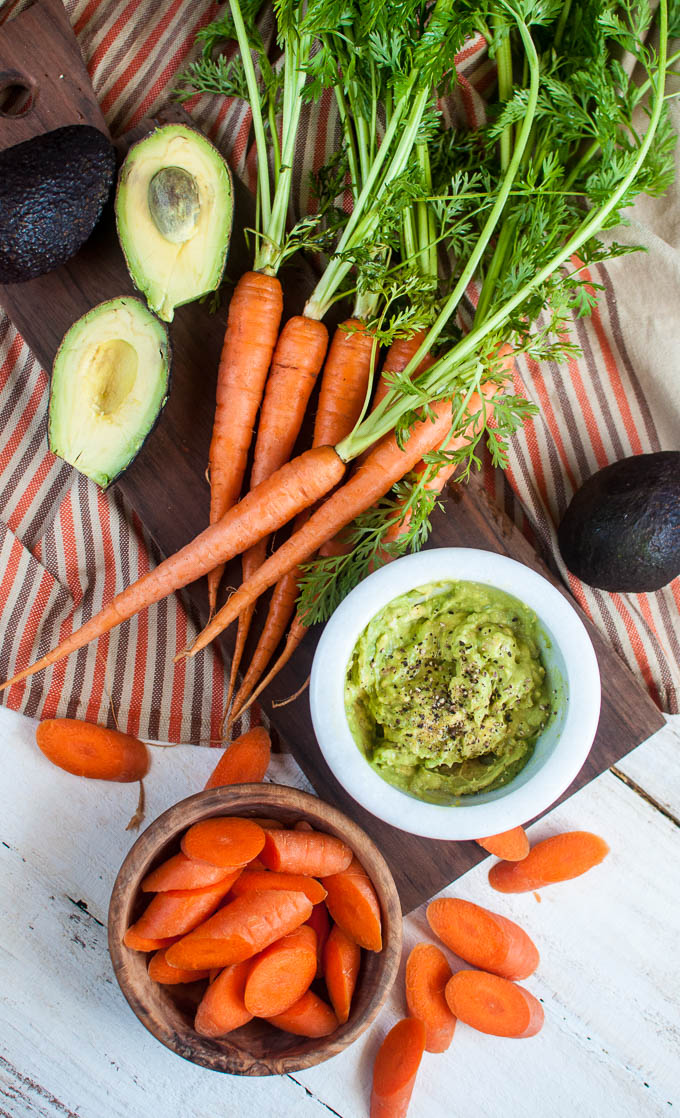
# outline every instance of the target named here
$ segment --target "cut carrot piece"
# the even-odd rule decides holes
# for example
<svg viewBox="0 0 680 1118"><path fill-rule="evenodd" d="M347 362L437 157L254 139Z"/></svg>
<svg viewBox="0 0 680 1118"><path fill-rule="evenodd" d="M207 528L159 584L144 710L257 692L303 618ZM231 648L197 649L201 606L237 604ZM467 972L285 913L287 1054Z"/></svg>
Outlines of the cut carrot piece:
<svg viewBox="0 0 680 1118"><path fill-rule="evenodd" d="M151 938L140 935L136 930L136 926L134 924L128 928L123 937L123 942L125 946L133 950L144 952L154 952L168 947L179 941L182 936L175 936L158 939Z"/></svg>
<svg viewBox="0 0 680 1118"><path fill-rule="evenodd" d="M176 943L168 954L167 961L171 965L189 969L202 969L230 965L250 958L306 921L312 910L312 904L303 893L282 891L252 892L235 899L200 926Z"/></svg>
<svg viewBox="0 0 680 1118"><path fill-rule="evenodd" d="M284 1012L267 1018L269 1023L282 1030L300 1036L315 1038L330 1035L338 1026L338 1021L333 1011L326 1003L309 989L300 999Z"/></svg>
<svg viewBox="0 0 680 1118"><path fill-rule="evenodd" d="M216 884L193 890L171 890L157 893L150 902L144 912L133 926L138 935L151 939L160 939L184 935L195 928L214 912L232 887L236 875L232 874Z"/></svg>
<svg viewBox="0 0 680 1118"><path fill-rule="evenodd" d="M530 848L529 840L523 827L519 826L505 832L477 839L476 842L484 849L498 858L510 861L520 861L528 855Z"/></svg>
<svg viewBox="0 0 680 1118"><path fill-rule="evenodd" d="M280 821L275 819L264 817L252 817L248 817L251 821L256 823L265 830L277 830L284 829L284 824Z"/></svg>
<svg viewBox="0 0 680 1118"><path fill-rule="evenodd" d="M244 998L246 1007L254 1016L271 1017L284 1012L300 999L310 986L315 976L317 963L316 936L312 928L305 924L272 944L258 955L251 965L246 984Z"/></svg>
<svg viewBox="0 0 680 1118"><path fill-rule="evenodd" d="M231 869L214 866L188 858L181 851L160 865L143 879L141 889L146 892L162 892L170 890L188 890L202 888L222 881L235 872Z"/></svg>
<svg viewBox="0 0 680 1118"><path fill-rule="evenodd" d="M146 745L137 738L105 727L75 719L62 718L42 720L36 728L36 742L41 751L53 764L74 775L117 782L131 782L141 780L149 769L150 760Z"/></svg>
<svg viewBox="0 0 680 1118"><path fill-rule="evenodd" d="M609 846L601 837L585 831L572 831L550 837L534 845L527 857L520 862L500 862L492 866L488 876L489 882L494 889L506 893L525 892L539 889L548 885L577 877L603 861L609 851Z"/></svg>
<svg viewBox="0 0 680 1118"><path fill-rule="evenodd" d="M361 957L361 948L336 925L330 931L323 954L323 971L327 989L333 1008L340 1023L345 1023L348 1019L352 1000L359 972Z"/></svg>
<svg viewBox="0 0 680 1118"><path fill-rule="evenodd" d="M288 831L285 830L267 833L261 859L268 868L273 870L318 877L334 874L348 867L352 859L352 851L342 840L322 832Z"/></svg>
<svg viewBox="0 0 680 1118"><path fill-rule="evenodd" d="M428 904L427 919L434 933L454 952L463 960L478 968L512 980L528 978L536 969L540 960L539 953L532 940L520 926L504 917L466 900L455 898L440 898Z"/></svg>
<svg viewBox="0 0 680 1118"><path fill-rule="evenodd" d="M207 988L197 1009L194 1026L196 1032L203 1036L212 1037L222 1036L249 1022L253 1017L246 1008L243 999L246 980L251 964L249 960L222 969Z"/></svg>
<svg viewBox="0 0 680 1118"><path fill-rule="evenodd" d="M455 1030L456 1020L447 1003L444 991L453 971L441 950L433 944L420 943L413 948L408 957L405 976L407 1005L410 1015L422 1021L425 1028L425 1050L434 1053L441 1053L449 1048Z"/></svg>
<svg viewBox="0 0 680 1118"><path fill-rule="evenodd" d="M262 782L269 764L271 753L271 741L269 733L261 725L250 730L231 743L225 751L205 786L206 789L240 783Z"/></svg>
<svg viewBox="0 0 680 1118"><path fill-rule="evenodd" d="M454 1015L471 1027L488 1034L519 1039L535 1036L544 1024L544 1011L539 1001L525 989L502 977L478 970L463 970L453 975L446 987L446 999Z"/></svg>
<svg viewBox="0 0 680 1118"><path fill-rule="evenodd" d="M381 919L379 902L374 888L368 876L355 856L346 871L322 878L322 883L327 892L326 904L333 920L361 947L376 952L382 950Z"/></svg>
<svg viewBox="0 0 680 1118"><path fill-rule="evenodd" d="M370 1118L405 1118L425 1046L425 1028L420 1020L410 1017L401 1020L389 1031L378 1051L374 1064L370 1111Z"/></svg>
<svg viewBox="0 0 680 1118"><path fill-rule="evenodd" d="M313 928L317 937L317 977L323 977L323 951L328 937L330 933L331 924L327 909L324 903L315 904L309 918L306 922L309 926Z"/></svg>
<svg viewBox="0 0 680 1118"><path fill-rule="evenodd" d="M209 977L209 972L205 970L196 971L179 969L171 966L167 963L165 956L165 950L161 949L154 954L148 963L148 973L150 978L157 983L168 985L173 984L188 983L205 979Z"/></svg>
<svg viewBox="0 0 680 1118"><path fill-rule="evenodd" d="M188 857L222 867L233 868L244 865L259 855L263 848L265 840L265 831L250 819L235 817L214 817L199 822L190 827L182 838L181 845L183 853Z"/></svg>
<svg viewBox="0 0 680 1118"><path fill-rule="evenodd" d="M277 890L299 891L304 893L314 906L325 900L326 891L319 881L309 876L287 873L281 873L265 869L261 870L252 870L248 867L240 876L233 890L234 896L240 896L252 891Z"/></svg>

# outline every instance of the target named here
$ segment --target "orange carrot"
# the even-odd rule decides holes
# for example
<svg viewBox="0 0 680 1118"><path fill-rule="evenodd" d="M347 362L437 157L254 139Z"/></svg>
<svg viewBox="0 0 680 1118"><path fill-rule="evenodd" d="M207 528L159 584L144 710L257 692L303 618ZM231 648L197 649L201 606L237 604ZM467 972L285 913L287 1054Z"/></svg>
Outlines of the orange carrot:
<svg viewBox="0 0 680 1118"><path fill-rule="evenodd" d="M455 1030L456 1020L447 1003L444 990L453 973L442 951L433 944L419 943L412 949L407 960L405 981L407 1006L411 1016L421 1020L425 1028L425 1050L434 1053L441 1053L449 1048Z"/></svg>
<svg viewBox="0 0 680 1118"><path fill-rule="evenodd" d="M445 992L446 999L453 1014L469 1026L483 1033L519 1039L535 1036L544 1024L544 1012L540 1002L528 991L503 977L476 970L463 970L454 974L447 984Z"/></svg>
<svg viewBox="0 0 680 1118"><path fill-rule="evenodd" d="M536 969L540 960L539 954L533 942L520 926L504 917L466 900L446 897L437 899L429 904L427 910L427 919L434 933L459 957L479 969L488 971L511 980L528 978Z"/></svg>
<svg viewBox="0 0 680 1118"><path fill-rule="evenodd" d="M405 1118L425 1046L425 1029L422 1022L416 1018L410 1017L401 1020L388 1032L379 1049L374 1063L370 1110L370 1118Z"/></svg>
<svg viewBox="0 0 680 1118"><path fill-rule="evenodd" d="M520 862L497 862L489 871L489 882L494 889L507 893L526 892L536 890L548 885L577 877L603 861L610 849L607 843L597 835L582 831L574 831L552 836L534 845L527 856Z"/></svg>
<svg viewBox="0 0 680 1118"><path fill-rule="evenodd" d="M261 858L267 869L316 877L335 874L348 867L352 859L352 851L343 841L331 835L315 831L307 832L281 830L267 833Z"/></svg>
<svg viewBox="0 0 680 1118"><path fill-rule="evenodd" d="M265 677L241 706L237 709L237 716L242 715L257 699L262 692L272 681L289 661L308 632L308 627L301 622L299 618L295 615L289 630L284 648L272 667ZM289 572L295 574L296 588L299 577L296 568L294 572Z"/></svg>
<svg viewBox="0 0 680 1118"><path fill-rule="evenodd" d="M257 824L265 830L279 830L284 828L284 824L279 820L267 817L248 816L249 819ZM249 864L249 868L255 868L254 863L260 860L258 859L253 859Z"/></svg>
<svg viewBox="0 0 680 1118"><path fill-rule="evenodd" d="M251 489L270 476L290 458L303 421L309 398L324 360L328 343L328 332L322 322L302 316L295 316L286 323L278 339L267 381L259 422L250 481ZM254 610L254 605L241 616L232 660L226 705L229 707ZM266 557L267 541L266 536L243 554L242 561L244 580L257 570Z"/></svg>
<svg viewBox="0 0 680 1118"><path fill-rule="evenodd" d="M202 1036L213 1037L223 1036L252 1020L252 1014L246 1009L243 998L246 980L252 963L248 960L221 970L207 988L197 1009L194 1025L195 1030Z"/></svg>
<svg viewBox="0 0 680 1118"><path fill-rule="evenodd" d="M330 1000L339 1022L342 1024L348 1021L352 999L358 976L361 958L361 948L336 925L331 930L326 943L323 955L323 972Z"/></svg>
<svg viewBox="0 0 680 1118"><path fill-rule="evenodd" d="M370 879L355 856L349 867L345 870L328 877L322 877L322 883L328 894L326 904L332 918L348 936L365 949L378 952L382 949L381 919L378 899Z"/></svg>
<svg viewBox="0 0 680 1118"><path fill-rule="evenodd" d="M218 370L215 417L209 454L210 470L210 525L216 524L239 499L256 417L277 338L283 306L281 284L277 278L258 272L246 272L239 281L230 300L227 324ZM223 569L222 564L209 573L209 599L211 614L215 608L217 592Z"/></svg>
<svg viewBox="0 0 680 1118"><path fill-rule="evenodd" d="M509 861L519 861L524 859L529 852L530 848L529 840L523 827L519 826L502 833L477 839L476 842L485 850L499 858Z"/></svg>
<svg viewBox="0 0 680 1118"><path fill-rule="evenodd" d="M130 949L143 952L154 952L169 947L178 941L182 937L178 936L167 937L160 939L149 938L138 934L134 924L125 933L123 939L124 945Z"/></svg>
<svg viewBox="0 0 680 1118"><path fill-rule="evenodd" d="M242 872L232 891L234 896L241 896L247 893L268 890L283 890L304 892L314 906L324 901L326 896L326 891L319 881L309 876L284 872L274 872L267 869L255 870L248 868Z"/></svg>
<svg viewBox="0 0 680 1118"><path fill-rule="evenodd" d="M182 851L187 857L213 865L232 868L243 866L261 853L265 840L265 831L250 819L238 817L213 817L201 821L188 828L181 841Z"/></svg>
<svg viewBox="0 0 680 1118"><path fill-rule="evenodd" d="M330 933L331 925L327 909L324 903L315 904L309 919L305 922L315 930L317 938L317 977L323 977L323 953L327 939Z"/></svg>
<svg viewBox="0 0 680 1118"><path fill-rule="evenodd" d="M297 1002L308 989L315 976L317 963L316 936L312 928L305 924L264 949L252 963L245 986L244 999L246 1007L254 1016L271 1017L284 1012Z"/></svg>
<svg viewBox="0 0 680 1118"><path fill-rule="evenodd" d="M147 746L137 738L105 727L75 719L60 718L43 720L36 728L36 742L41 751L53 764L74 775L117 782L128 782L141 780L147 773L150 761Z"/></svg>
<svg viewBox="0 0 680 1118"><path fill-rule="evenodd" d="M237 590L201 633L187 654L193 656L208 644L239 616L242 611L289 570L303 562L323 544L383 496L427 453L440 445L447 437L451 424L451 404L441 400L430 407L434 420L425 419L415 424L403 450L399 446L393 434L379 442L349 480L329 497L301 528L290 537L259 569L252 577ZM448 442L449 451L466 443L470 437L470 433ZM470 409L474 413L481 408L481 401L476 394L471 398ZM493 395L498 390L494 382L489 382L486 393Z"/></svg>
<svg viewBox="0 0 680 1118"><path fill-rule="evenodd" d="M209 975L208 970L195 971L179 969L168 965L165 958L165 949L156 952L149 961L148 968L149 977L158 984L168 985L193 982L206 979Z"/></svg>
<svg viewBox="0 0 680 1118"><path fill-rule="evenodd" d="M324 368L314 432L314 446L334 445L354 428L361 414L366 397L377 345L373 336L359 319L349 318L336 329Z"/></svg>
<svg viewBox="0 0 680 1118"><path fill-rule="evenodd" d="M271 943L292 931L306 921L314 907L304 893L289 891L264 891L251 893L236 898L200 926L173 945L168 951L167 960L170 965L191 969L202 969L229 965L249 959Z"/></svg>
<svg viewBox="0 0 680 1118"><path fill-rule="evenodd" d="M333 1011L326 1003L309 989L298 1001L282 1013L267 1018L268 1022L281 1030L303 1037L317 1038L329 1035L337 1029L339 1023Z"/></svg>
<svg viewBox="0 0 680 1118"><path fill-rule="evenodd" d="M258 725L231 743L225 751L205 786L206 789L240 783L248 783L262 781L269 765L271 754L271 737L264 727Z"/></svg>
<svg viewBox="0 0 680 1118"><path fill-rule="evenodd" d="M181 851L160 865L143 879L141 889L146 892L165 892L171 890L192 890L219 883L231 875L235 882L240 871L215 866L188 858Z"/></svg>
<svg viewBox="0 0 680 1118"><path fill-rule="evenodd" d="M390 389L388 382L387 374L403 372L418 350L426 337L426 330L420 330L406 338L396 338L391 344L386 355L376 388L372 404L373 411L378 407ZM432 363L432 359L426 358L419 365L413 375L417 375Z"/></svg>
<svg viewBox="0 0 680 1118"><path fill-rule="evenodd" d="M194 929L213 913L231 888L233 876L231 875L222 881L202 888L190 890L173 890L157 893L150 902L144 912L132 927L137 935L149 939L161 940L171 937L184 935Z"/></svg>
<svg viewBox="0 0 680 1118"><path fill-rule="evenodd" d="M261 538L274 532L303 509L313 504L338 484L344 473L345 465L332 447L321 447L307 451L285 465L270 478L250 492L218 522L206 529L187 545L119 593L112 601L53 650L0 686L1 691L47 667L99 637L143 609L209 572L219 564L241 553Z"/></svg>

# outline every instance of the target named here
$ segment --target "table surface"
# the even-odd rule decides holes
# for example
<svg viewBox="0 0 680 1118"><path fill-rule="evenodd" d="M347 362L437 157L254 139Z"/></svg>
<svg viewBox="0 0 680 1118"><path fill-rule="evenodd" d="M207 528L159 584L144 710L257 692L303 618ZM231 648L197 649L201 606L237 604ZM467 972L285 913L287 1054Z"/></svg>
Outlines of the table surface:
<svg viewBox="0 0 680 1118"><path fill-rule="evenodd" d="M107 952L105 924L109 895L118 868L135 835L124 829L136 806L137 787L79 780L49 765L34 745L34 723L0 707L0 751L3 777L0 788L0 894L4 908L0 941L0 1115L11 1118L213 1118L234 1113L270 1118L367 1118L372 1060L385 1033L404 1012L402 975L376 1024L348 1051L313 1069L276 1079L245 1079L218 1075L185 1062L158 1044L135 1019L116 984ZM503 896L493 892L486 881L490 858L443 891L484 904L522 923L542 951L539 970L526 984L545 1004L546 1025L537 1038L520 1042L485 1036L460 1024L448 1053L424 1056L409 1118L574 1118L635 1118L668 1115L680 1104L680 1031L678 945L680 930L680 716L624 759L530 829L533 840L564 829L594 829L610 842L611 857L586 876L531 895ZM147 820L202 786L217 759L214 750L185 746L155 749L147 782ZM269 778L307 789L306 780L289 755L274 757ZM405 920L405 954L419 939L432 939L421 908Z"/></svg>

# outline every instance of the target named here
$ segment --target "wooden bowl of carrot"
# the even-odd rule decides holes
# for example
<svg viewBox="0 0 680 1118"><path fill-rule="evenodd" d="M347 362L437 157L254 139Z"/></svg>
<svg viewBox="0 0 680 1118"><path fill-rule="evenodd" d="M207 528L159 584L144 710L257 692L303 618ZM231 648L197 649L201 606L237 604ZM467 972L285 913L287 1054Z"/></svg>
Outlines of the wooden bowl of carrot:
<svg viewBox="0 0 680 1118"><path fill-rule="evenodd" d="M382 854L364 832L340 811L309 794L288 787L257 783L209 789L179 802L154 821L133 845L116 878L109 909L109 948L116 976L127 1001L141 1022L159 1041L184 1058L213 1070L242 1075L286 1074L320 1063L348 1047L376 1018L396 977L401 953L402 913L394 881ZM162 935L177 928L162 924L165 913L183 918L190 892L192 904L203 904L202 923L180 936ZM367 898L366 927L356 932L351 925L362 906L347 889L359 888ZM301 982L309 987L286 1011L281 998L291 998ZM263 922L275 929L259 939ZM237 856L245 867L233 870ZM348 970L354 972L348 990Z"/></svg>

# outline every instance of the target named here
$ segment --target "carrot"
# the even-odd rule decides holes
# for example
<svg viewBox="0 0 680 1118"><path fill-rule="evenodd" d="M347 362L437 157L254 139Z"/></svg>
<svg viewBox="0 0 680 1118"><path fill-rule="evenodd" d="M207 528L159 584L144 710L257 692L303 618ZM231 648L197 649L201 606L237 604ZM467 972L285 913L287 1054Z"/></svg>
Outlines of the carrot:
<svg viewBox="0 0 680 1118"><path fill-rule="evenodd" d="M463 970L454 974L447 984L445 992L446 999L453 1014L469 1026L483 1033L519 1039L535 1036L544 1024L544 1012L540 1002L528 991L505 978L477 970Z"/></svg>
<svg viewBox="0 0 680 1118"><path fill-rule="evenodd" d="M0 686L1 691L51 665L95 639L150 605L207 573L220 563L234 557L293 518L299 511L313 504L333 488L341 479L346 467L332 447L321 447L307 451L282 467L279 471L249 493L218 522L206 529L187 545L119 593L111 602L50 652Z"/></svg>
<svg viewBox="0 0 680 1118"><path fill-rule="evenodd" d="M433 944L419 943L412 949L407 960L405 981L407 1006L411 1016L421 1020L425 1028L425 1050L434 1053L441 1053L449 1048L455 1030L456 1020L446 1001L444 990L453 973L442 951Z"/></svg>
<svg viewBox="0 0 680 1118"><path fill-rule="evenodd" d="M53 764L74 775L117 782L128 782L141 780L147 773L150 762L147 746L137 738L105 727L75 719L60 718L43 720L36 728L36 742L41 751Z"/></svg>
<svg viewBox="0 0 680 1118"><path fill-rule="evenodd" d="M328 877L322 877L322 883L328 894L326 904L332 918L348 936L365 949L378 952L382 949L381 919L379 902L371 881L356 857L353 857L351 864L346 870Z"/></svg>
<svg viewBox="0 0 680 1118"><path fill-rule="evenodd" d="M215 866L188 858L184 853L180 852L163 863L144 878L141 884L141 889L146 892L165 892L171 890L192 890L219 883L231 875L234 881L240 871Z"/></svg>
<svg viewBox="0 0 680 1118"><path fill-rule="evenodd" d="M150 978L159 984L168 985L192 982L207 979L210 973L206 970L194 971L175 968L167 964L165 957L165 950L161 949L154 954L148 963L148 973Z"/></svg>
<svg viewBox="0 0 680 1118"><path fill-rule="evenodd" d="M451 405L443 400L430 406L434 420L425 419L415 424L403 450L399 446L395 434L382 439L348 481L331 495L298 531L294 533L259 569L256 573L236 591L198 637L187 655L194 656L238 617L243 610L287 572L306 560L323 544L388 492L424 455L440 445L445 440L451 425ZM464 444L469 438L465 435L448 442L448 450ZM482 405L476 394L471 398L470 409L474 414ZM489 382L488 393L495 394L495 382Z"/></svg>
<svg viewBox="0 0 680 1118"><path fill-rule="evenodd" d="M427 918L431 928L443 943L462 959L478 968L512 980L528 978L536 969L540 960L539 954L533 942L523 929L509 919L465 900L449 897L436 899L427 906Z"/></svg>
<svg viewBox="0 0 680 1118"><path fill-rule="evenodd" d="M241 896L247 893L270 890L283 890L304 892L314 906L324 901L326 896L326 891L319 881L312 877L298 874L279 872L273 872L267 869L259 870L246 869L240 876L233 889L233 896Z"/></svg>
<svg viewBox="0 0 680 1118"><path fill-rule="evenodd" d="M203 1036L212 1037L222 1036L247 1023L252 1019L252 1014L246 1009L243 998L246 981L251 964L248 960L221 970L207 988L197 1008L194 1025L196 1032Z"/></svg>
<svg viewBox="0 0 680 1118"><path fill-rule="evenodd" d="M228 746L206 784L205 789L240 783L262 782L269 765L271 754L271 737L264 727L257 726L242 735Z"/></svg>
<svg viewBox="0 0 680 1118"><path fill-rule="evenodd" d="M358 976L361 959L361 948L338 927L334 925L330 932L323 953L323 972L330 1000L339 1022L342 1024L348 1021L352 999Z"/></svg>
<svg viewBox="0 0 680 1118"><path fill-rule="evenodd" d="M250 483L251 489L270 476L291 457L302 424L309 399L325 356L328 343L328 331L320 321L296 315L286 323L278 339L267 381L258 428ZM241 616L232 660L226 705L229 707L254 610L254 605ZM244 553L242 560L243 578L248 578L262 563L266 557L267 541L265 537Z"/></svg>
<svg viewBox="0 0 680 1118"><path fill-rule="evenodd" d="M277 338L283 305L281 284L277 278L260 272L246 272L240 279L231 298L226 329L218 370L215 417L209 454L210 472L210 525L216 524L238 500L241 492L254 425ZM221 563L209 573L209 600L211 614L214 610L223 568Z"/></svg>
<svg viewBox="0 0 680 1118"><path fill-rule="evenodd" d="M243 866L261 853L265 840L265 831L250 819L237 817L215 817L200 821L189 828L185 833L181 841L182 852L188 857L218 866L234 868Z"/></svg>
<svg viewBox="0 0 680 1118"><path fill-rule="evenodd" d="M261 858L267 869L317 877L335 874L348 867L352 859L352 851L343 841L331 835L315 831L307 832L281 830L267 833Z"/></svg>
<svg viewBox="0 0 680 1118"><path fill-rule="evenodd" d="M173 945L168 952L167 960L170 965L191 969L200 969L231 965L248 959L307 920L313 907L306 894L289 891L264 891L250 893L235 899L197 928Z"/></svg>
<svg viewBox="0 0 680 1118"><path fill-rule="evenodd" d="M132 927L139 936L150 939L158 940L184 935L194 929L213 913L231 888L233 876L231 875L222 881L202 888L190 890L172 890L156 894L150 902L144 912Z"/></svg>
<svg viewBox="0 0 680 1118"><path fill-rule="evenodd" d="M236 716L242 715L257 699L262 692L272 681L289 661L308 632L308 628L297 616L294 617L289 630L284 648L272 667L265 677L241 706L237 710ZM296 591L297 595L297 584L299 576L296 568L294 572L289 572L295 574Z"/></svg>
<svg viewBox="0 0 680 1118"><path fill-rule="evenodd" d="M282 1030L300 1036L317 1038L329 1035L337 1029L339 1023L332 1009L320 998L309 989L300 999L285 1011L279 1014L267 1018L269 1023Z"/></svg>
<svg viewBox="0 0 680 1118"><path fill-rule="evenodd" d="M317 977L323 977L323 951L328 937L330 933L331 925L327 909L325 903L319 903L314 905L312 912L306 923L313 928L317 937Z"/></svg>
<svg viewBox="0 0 680 1118"><path fill-rule="evenodd" d="M397 1022L385 1037L379 1049L374 1063L370 1110L370 1118L405 1118L425 1046L425 1029L421 1020L410 1016Z"/></svg>
<svg viewBox="0 0 680 1118"><path fill-rule="evenodd" d="M271 818L265 817L248 816L249 819L257 824L265 830L279 830L284 828L284 824L279 820ZM259 861L259 859L253 859L249 864L249 868L253 868L255 862Z"/></svg>
<svg viewBox="0 0 680 1118"><path fill-rule="evenodd" d="M523 827L519 826L502 833L477 839L476 842L485 850L499 858L509 861L519 861L524 859L529 852L530 848L529 840Z"/></svg>
<svg viewBox="0 0 680 1118"><path fill-rule="evenodd" d="M506 893L527 892L542 888L547 885L578 877L603 861L610 849L607 843L597 835L582 831L574 831L552 836L534 845L527 856L520 862L497 862L489 871L489 882L494 889Z"/></svg>
<svg viewBox="0 0 680 1118"><path fill-rule="evenodd" d="M375 411L390 389L386 374L403 372L417 352L424 340L427 332L423 329L416 332L408 337L396 338L391 344L386 355L376 388L372 404L372 411ZM425 358L414 371L413 376L418 376L427 366L425 362L432 363L431 359Z"/></svg>
<svg viewBox="0 0 680 1118"><path fill-rule="evenodd" d="M313 446L334 445L351 432L359 419L366 397L373 364L373 355L377 345L373 336L359 319L349 318L336 329L328 354L322 379L313 439Z"/></svg>
<svg viewBox="0 0 680 1118"><path fill-rule="evenodd" d="M167 937L160 939L146 937L137 933L135 925L131 925L126 931L123 937L123 942L126 947L133 950L145 952L153 952L170 947L182 937L178 936Z"/></svg>
<svg viewBox="0 0 680 1118"><path fill-rule="evenodd" d="M308 989L315 976L317 963L316 936L312 928L305 924L264 949L252 963L245 986L244 1001L247 1009L255 1016L268 1018L284 1012L297 1002Z"/></svg>

